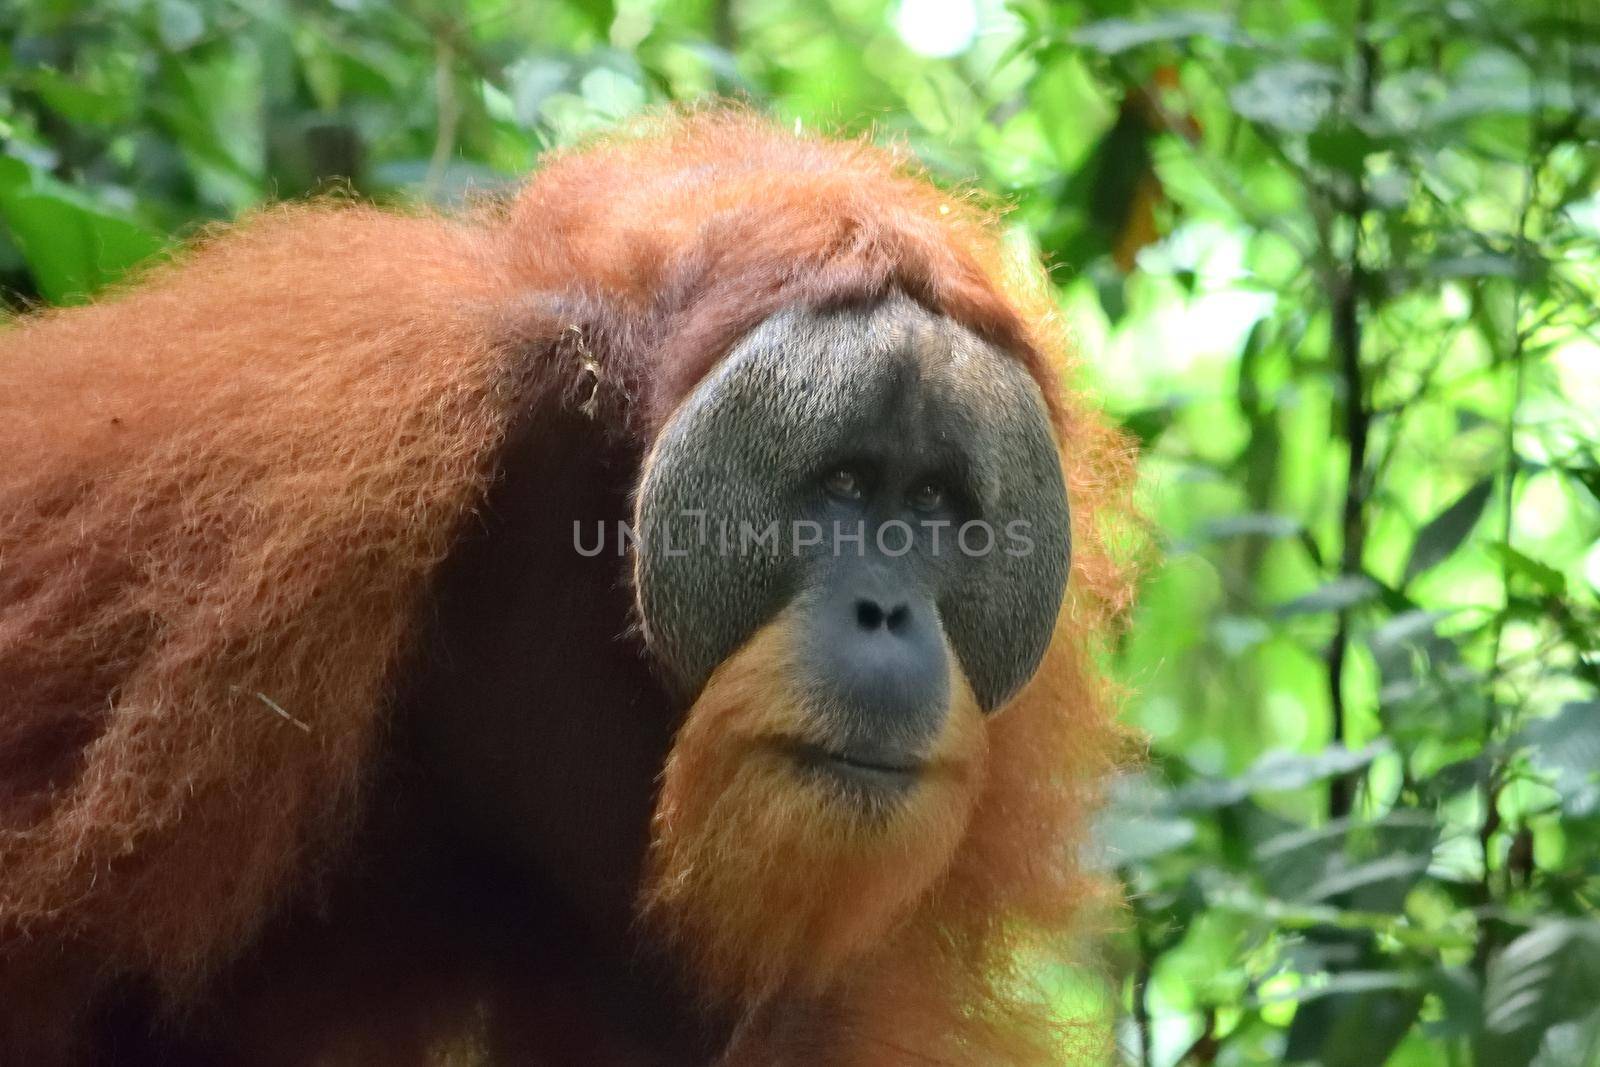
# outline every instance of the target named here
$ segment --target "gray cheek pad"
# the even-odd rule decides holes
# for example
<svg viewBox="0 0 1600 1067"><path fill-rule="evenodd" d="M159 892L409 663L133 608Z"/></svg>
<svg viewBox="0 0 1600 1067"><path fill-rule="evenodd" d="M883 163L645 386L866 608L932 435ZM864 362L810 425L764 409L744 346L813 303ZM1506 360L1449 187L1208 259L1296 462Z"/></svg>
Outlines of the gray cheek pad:
<svg viewBox="0 0 1600 1067"><path fill-rule="evenodd" d="M990 551L965 558L954 583L939 600L945 628L980 705L987 711L1001 708L1032 677L1052 637L1067 583L1071 552L1070 514L1057 447L1037 383L1020 363L994 350L963 329L948 325L949 358L929 372L934 386L951 399L946 408L964 443L980 511L994 538Z"/></svg>
<svg viewBox="0 0 1600 1067"><path fill-rule="evenodd" d="M1050 638L1065 582L1069 551L1066 501L1055 447L1037 387L1023 368L959 328L902 298L871 308L821 312L787 309L766 320L741 341L674 412L646 460L636 498L635 586L646 642L682 695L693 698L713 670L799 592L805 560L793 550L793 527L825 466L881 407L911 346L923 353L922 379L950 411L954 432L966 447L979 508L996 535L992 551L962 559L961 575L940 601L946 632L982 706L997 708L1031 676ZM1030 550L1008 538L1007 523L1024 523ZM936 334L944 343L907 345L913 334ZM755 540L775 528L776 542Z"/></svg>

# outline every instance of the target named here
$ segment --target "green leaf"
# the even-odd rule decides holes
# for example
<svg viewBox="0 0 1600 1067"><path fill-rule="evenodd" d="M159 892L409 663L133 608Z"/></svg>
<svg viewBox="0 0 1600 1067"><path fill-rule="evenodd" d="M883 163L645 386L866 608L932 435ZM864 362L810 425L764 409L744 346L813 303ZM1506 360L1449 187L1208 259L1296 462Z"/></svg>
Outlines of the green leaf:
<svg viewBox="0 0 1600 1067"><path fill-rule="evenodd" d="M1142 863L1183 848L1196 838L1196 825L1189 819L1149 813L1125 812L1113 810L1097 822L1097 835L1110 862L1118 866Z"/></svg>
<svg viewBox="0 0 1600 1067"><path fill-rule="evenodd" d="M1272 1000L1305 1003L1330 995L1375 992L1410 992L1421 987L1417 976L1402 972L1378 970L1352 970L1336 973L1315 983L1303 985L1283 995L1271 998Z"/></svg>
<svg viewBox="0 0 1600 1067"><path fill-rule="evenodd" d="M160 0L156 8L156 23L157 33L163 45L172 52L181 52L187 50L199 41L205 32L205 22L200 10L188 0Z"/></svg>
<svg viewBox="0 0 1600 1067"><path fill-rule="evenodd" d="M586 17L597 34L603 38L607 36L616 17L616 7L612 0L576 0L575 7Z"/></svg>
<svg viewBox="0 0 1600 1067"><path fill-rule="evenodd" d="M1419 652L1427 655L1431 662L1453 661L1456 657L1453 643L1435 633L1438 622L1450 617L1454 612L1410 609L1393 616L1372 631L1367 640L1385 684L1413 678L1413 657Z"/></svg>
<svg viewBox="0 0 1600 1067"><path fill-rule="evenodd" d="M1108 19L1092 23L1079 29L1072 37L1073 41L1105 55L1116 55L1131 49L1154 43L1186 40L1193 37L1207 37L1225 42L1243 42L1243 37L1233 21L1221 15L1197 12L1182 13L1146 20Z"/></svg>
<svg viewBox="0 0 1600 1067"><path fill-rule="evenodd" d="M1141 451L1149 449L1174 422L1174 411L1172 405L1168 404L1130 412L1122 421L1122 429L1137 440Z"/></svg>
<svg viewBox="0 0 1600 1067"><path fill-rule="evenodd" d="M1481 754L1450 763L1438 769L1421 784L1424 796L1440 800L1451 797L1469 789L1481 789L1491 778L1494 768L1494 760L1488 755Z"/></svg>
<svg viewBox="0 0 1600 1067"><path fill-rule="evenodd" d="M1561 572L1524 554L1506 543L1496 542L1489 547L1507 568L1510 574L1524 579L1549 596L1560 597L1566 594L1566 581Z"/></svg>
<svg viewBox="0 0 1600 1067"><path fill-rule="evenodd" d="M1141 863L1184 847L1197 836L1194 821L1172 813L1170 792L1149 775L1127 774L1116 778L1110 785L1108 805L1096 821L1094 835L1108 861L1119 866Z"/></svg>
<svg viewBox="0 0 1600 1067"><path fill-rule="evenodd" d="M1408 976L1394 975L1364 983L1372 987L1356 991L1335 991L1301 1004L1290 1027L1284 1063L1315 1063L1321 1067L1373 1067L1383 1064L1411 1027L1421 1010L1424 994Z"/></svg>
<svg viewBox="0 0 1600 1067"><path fill-rule="evenodd" d="M1600 468L1586 467L1567 467L1563 469L1565 474L1577 480L1597 502L1600 502Z"/></svg>
<svg viewBox="0 0 1600 1067"><path fill-rule="evenodd" d="M302 27L294 36L294 46L299 59L301 73L319 110L328 113L334 113L343 99L343 66L340 55L323 36L308 27Z"/></svg>
<svg viewBox="0 0 1600 1067"><path fill-rule="evenodd" d="M27 80L31 88L58 114L77 123L102 127L128 122L132 118L134 102L124 94L84 85L80 79L74 79L54 69L43 67L31 73Z"/></svg>
<svg viewBox="0 0 1600 1067"><path fill-rule="evenodd" d="M1346 122L1313 131L1307 139L1307 149L1312 159L1334 170L1351 174L1361 174L1368 156L1380 150L1382 146L1360 128Z"/></svg>
<svg viewBox="0 0 1600 1067"><path fill-rule="evenodd" d="M1459 498L1430 521L1419 531L1404 573L1403 583L1408 584L1416 577L1444 560L1460 546L1480 519L1493 488L1494 478L1484 478L1472 486Z"/></svg>
<svg viewBox="0 0 1600 1067"><path fill-rule="evenodd" d="M0 214L19 247L41 292L54 303L80 302L101 288L119 278L127 269L155 254L163 246L159 236L128 220L91 208L55 192L27 189L0 192Z"/></svg>
<svg viewBox="0 0 1600 1067"><path fill-rule="evenodd" d="M1600 1062L1600 1008L1582 1018L1554 1026L1546 1033L1538 1054L1533 1062L1533 1067L1591 1067Z"/></svg>
<svg viewBox="0 0 1600 1067"><path fill-rule="evenodd" d="M1300 903L1332 902L1340 906L1375 913L1400 911L1408 892L1430 863L1437 832L1432 812L1400 808L1375 822L1358 823L1346 818L1308 829L1298 829L1273 835L1257 845L1253 857L1264 886L1275 898Z"/></svg>
<svg viewBox="0 0 1600 1067"><path fill-rule="evenodd" d="M1202 778L1187 783L1173 793L1173 804L1181 810L1200 810L1227 806L1238 802L1253 792L1280 792L1299 789L1330 777L1352 773L1365 767L1379 755L1389 750L1388 742L1380 741L1359 750L1351 750L1336 744L1312 753L1300 753L1277 749L1267 752L1241 774L1233 778Z"/></svg>
<svg viewBox="0 0 1600 1067"><path fill-rule="evenodd" d="M1372 631L1369 640L1375 655L1385 654L1397 648L1423 643L1433 638L1437 623L1451 616L1454 612L1412 609L1394 616Z"/></svg>
<svg viewBox="0 0 1600 1067"><path fill-rule="evenodd" d="M521 126L535 129L543 120L543 107L548 98L569 86L572 76L572 65L567 59L540 55L530 55L517 60L506 72L516 120Z"/></svg>
<svg viewBox="0 0 1600 1067"><path fill-rule="evenodd" d="M1510 278L1527 273L1513 256L1498 253L1484 252L1437 258L1428 263L1426 267L1427 272L1435 277Z"/></svg>
<svg viewBox="0 0 1600 1067"><path fill-rule="evenodd" d="M1476 1036L1482 1017L1482 993L1477 975L1470 967L1463 965L1441 966L1430 976L1429 987L1441 1010L1442 1017L1432 1024L1431 1029L1436 1037L1451 1038L1467 1038Z"/></svg>
<svg viewBox="0 0 1600 1067"><path fill-rule="evenodd" d="M1562 796L1563 805L1569 816L1582 817L1600 809L1600 713L1600 701L1581 701L1566 703L1556 715L1530 722L1515 736L1514 745L1529 747L1534 765L1549 775Z"/></svg>
<svg viewBox="0 0 1600 1067"><path fill-rule="evenodd" d="M1483 1033L1478 1044L1478 1063L1498 1067L1520 1067L1533 1062L1548 1031L1559 1025L1586 1019L1600 1002L1600 922L1557 919L1543 922L1508 945L1489 965L1484 993Z"/></svg>
<svg viewBox="0 0 1600 1067"><path fill-rule="evenodd" d="M1302 596L1278 606L1275 610L1280 617L1341 611L1371 601L1379 595L1381 588L1370 578L1363 575L1348 575L1331 581Z"/></svg>
<svg viewBox="0 0 1600 1067"><path fill-rule="evenodd" d="M1297 789L1327 778L1351 773L1365 767L1389 747L1381 741L1359 750L1351 750L1336 743L1311 754L1274 750L1266 753L1245 772L1244 779L1252 790L1277 791Z"/></svg>
<svg viewBox="0 0 1600 1067"><path fill-rule="evenodd" d="M1368 862L1331 871L1305 891L1304 898L1310 902L1318 902L1364 890L1389 887L1398 884L1407 888L1428 869L1431 858L1428 854L1414 855L1401 854L1382 857Z"/></svg>
<svg viewBox="0 0 1600 1067"><path fill-rule="evenodd" d="M1204 525L1204 536L1210 540L1225 540L1243 536L1259 536L1269 538L1279 538L1296 536L1302 531L1303 525L1299 519L1290 515L1270 513L1246 513L1211 520Z"/></svg>
<svg viewBox="0 0 1600 1067"><path fill-rule="evenodd" d="M1340 80L1336 70L1310 61L1296 59L1263 67L1247 80L1233 88L1229 95L1235 109L1240 115L1266 126L1292 134L1305 134L1317 128L1331 109Z"/></svg>
<svg viewBox="0 0 1600 1067"><path fill-rule="evenodd" d="M33 173L30 167L20 159L10 156L0 155L0 197L9 191L31 187L33 180Z"/></svg>

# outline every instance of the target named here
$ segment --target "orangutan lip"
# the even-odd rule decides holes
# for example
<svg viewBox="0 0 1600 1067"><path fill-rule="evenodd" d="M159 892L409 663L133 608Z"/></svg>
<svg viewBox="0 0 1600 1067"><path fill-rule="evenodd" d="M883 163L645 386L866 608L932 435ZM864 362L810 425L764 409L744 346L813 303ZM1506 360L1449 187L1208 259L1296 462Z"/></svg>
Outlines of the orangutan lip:
<svg viewBox="0 0 1600 1067"><path fill-rule="evenodd" d="M898 754L878 751L847 750L842 752L805 742L790 742L784 746L789 756L802 766L866 784L904 787L910 785L920 777L926 766L923 761Z"/></svg>

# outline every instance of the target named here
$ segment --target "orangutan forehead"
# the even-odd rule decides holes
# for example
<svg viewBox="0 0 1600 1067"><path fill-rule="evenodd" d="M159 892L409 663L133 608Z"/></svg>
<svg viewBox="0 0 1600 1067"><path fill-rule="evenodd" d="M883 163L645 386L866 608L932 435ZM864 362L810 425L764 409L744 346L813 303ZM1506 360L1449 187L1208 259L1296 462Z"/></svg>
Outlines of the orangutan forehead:
<svg viewBox="0 0 1600 1067"><path fill-rule="evenodd" d="M890 413L943 436L938 424L954 422L984 438L1008 426L1025 425L1030 436L1042 424L1048 432L1048 409L1039 386L1022 362L979 338L972 331L906 297L897 294L873 305L822 310L791 307L771 316L738 343L708 379L720 376L765 379L758 394L783 410L788 425L816 420L837 425L839 419L884 421Z"/></svg>

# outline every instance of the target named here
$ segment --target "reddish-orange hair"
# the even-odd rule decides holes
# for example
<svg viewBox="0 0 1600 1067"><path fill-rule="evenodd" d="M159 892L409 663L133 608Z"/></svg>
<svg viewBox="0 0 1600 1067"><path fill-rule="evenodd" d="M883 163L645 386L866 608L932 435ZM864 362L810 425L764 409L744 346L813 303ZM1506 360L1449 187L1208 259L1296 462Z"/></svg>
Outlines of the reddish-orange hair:
<svg viewBox="0 0 1600 1067"><path fill-rule="evenodd" d="M1063 617L1039 675L989 729L989 775L953 864L886 950L854 969L853 991L867 1007L840 1016L835 998L741 1038L750 1063L826 1044L866 1063L889 1048L917 1049L936 1062L1038 1062L1060 1035L1019 984L1099 893L1074 860L1098 786L1118 750L1110 694L1093 660L1129 602L1131 581L1118 541L1130 528L1131 456L1082 393L1042 277L1007 257L994 219L972 196L938 189L901 152L789 132L741 110L662 114L551 157L511 202L448 219L329 204L272 209L206 236L134 285L87 308L27 316L0 334L0 750L0 1000L57 1016L113 975L141 974L182 995L247 945L269 916L317 879L359 818L362 778L379 746L389 687L432 573L492 478L509 423L573 401L644 440L741 334L781 306L870 302L897 290L969 327L1031 368L1051 405L1073 512L1074 561Z"/></svg>

